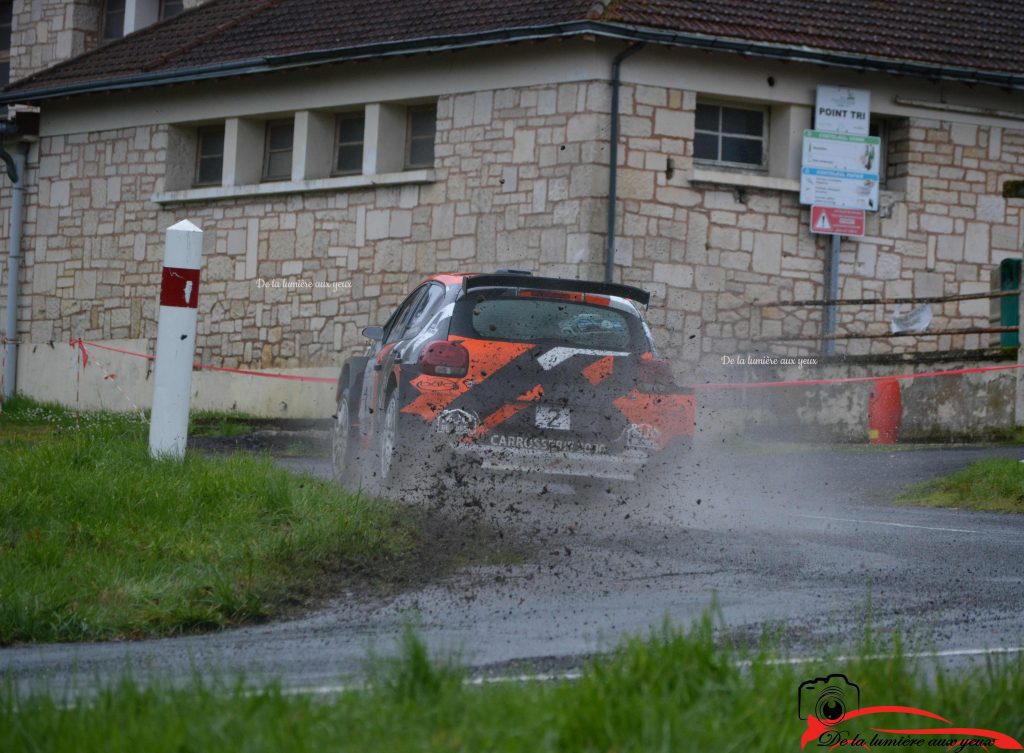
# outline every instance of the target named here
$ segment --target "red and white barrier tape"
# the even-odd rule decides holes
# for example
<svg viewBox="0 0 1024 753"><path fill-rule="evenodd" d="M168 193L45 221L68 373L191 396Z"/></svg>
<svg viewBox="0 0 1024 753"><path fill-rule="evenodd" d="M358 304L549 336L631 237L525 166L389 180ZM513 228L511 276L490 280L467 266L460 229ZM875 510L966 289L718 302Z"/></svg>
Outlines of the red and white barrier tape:
<svg viewBox="0 0 1024 753"><path fill-rule="evenodd" d="M714 383L691 385L694 389L710 391L808 386L873 381L877 381L885 379L911 379L968 374L1024 368L1024 364L1012 364L999 366L978 367L941 371L874 376L799 380L743 383Z"/></svg>
<svg viewBox="0 0 1024 753"><path fill-rule="evenodd" d="M224 372L252 376L306 382L336 385L338 379L329 377L318 377L270 373L258 371L231 368L200 364L193 364L194 369ZM69 344L80 349L83 367L88 365L89 355L87 347L96 348L127 355L145 358L149 360L155 360L155 355L142 353L79 339L71 339Z"/></svg>
<svg viewBox="0 0 1024 753"><path fill-rule="evenodd" d="M874 376L742 383L713 383L690 385L693 389L709 391L776 388L809 386L877 381L884 379L912 379L980 373L1024 368L1024 363L996 366L978 367L940 371ZM280 374L199 364L194 364L195 369L224 372L258 377L271 378L313 383L336 384L336 378ZM83 367L88 366L89 356L87 346L127 355L154 360L156 356L78 339L72 339L69 344L79 348Z"/></svg>

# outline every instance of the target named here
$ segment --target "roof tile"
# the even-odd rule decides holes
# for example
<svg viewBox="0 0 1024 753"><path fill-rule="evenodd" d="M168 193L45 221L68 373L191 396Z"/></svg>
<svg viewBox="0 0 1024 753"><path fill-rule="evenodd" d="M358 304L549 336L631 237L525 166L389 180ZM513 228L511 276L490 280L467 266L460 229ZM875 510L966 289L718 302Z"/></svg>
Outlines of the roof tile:
<svg viewBox="0 0 1024 753"><path fill-rule="evenodd" d="M406 42L593 20L616 25L714 37L987 72L1024 73L1024 3L1019 0L899 0L627 0L391 0L215 0L10 85L6 92L29 92L82 83L108 84L133 76L205 68L284 55L334 50L354 50L368 45Z"/></svg>

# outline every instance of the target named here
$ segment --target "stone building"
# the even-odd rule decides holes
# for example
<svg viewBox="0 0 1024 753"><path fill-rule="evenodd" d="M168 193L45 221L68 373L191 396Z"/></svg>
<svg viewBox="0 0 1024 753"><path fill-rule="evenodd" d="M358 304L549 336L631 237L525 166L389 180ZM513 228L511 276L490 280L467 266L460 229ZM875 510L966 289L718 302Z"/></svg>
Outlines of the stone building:
<svg viewBox="0 0 1024 753"><path fill-rule="evenodd" d="M111 3L14 0L10 55L13 83L0 98L7 105L40 109L39 134L9 138L29 143L18 325L18 389L47 398L75 399L74 338L152 352L164 229L185 217L206 231L198 351L204 363L248 369L332 374L345 356L362 348L361 327L380 322L420 278L435 271L522 267L546 274L601 280L610 261L613 278L652 290L649 321L680 373L715 368L723 355L754 348L812 353L820 347L822 308L755 305L825 296L828 237L810 233L808 207L799 202L803 131L812 127L818 85L870 91L871 129L882 142L881 193L862 237L842 241L839 292L845 298L930 296L987 291L1000 261L1021 256L1024 202L1002 198L1001 186L1024 171L1024 8L1010 0L981 0L941 6L922 0L887 4L734 1L536 0L430 3L420 0L213 0L170 7L152 0L124 0L124 39L102 39ZM197 382L203 404L273 412L329 414L332 395L319 384L298 398L294 387L219 375ZM991 336L977 333L839 342L839 354L982 349ZM989 326L989 302L970 300L934 306L933 329L975 329ZM838 332L885 332L893 307L841 308ZM144 361L108 354L127 400L143 402L148 391ZM619 74L616 194L610 202L614 75ZM10 228L10 182L0 192L0 235ZM94 372L97 399L117 407L103 372ZM774 346L764 338L808 337ZM614 204L614 237L608 234L609 203Z"/></svg>

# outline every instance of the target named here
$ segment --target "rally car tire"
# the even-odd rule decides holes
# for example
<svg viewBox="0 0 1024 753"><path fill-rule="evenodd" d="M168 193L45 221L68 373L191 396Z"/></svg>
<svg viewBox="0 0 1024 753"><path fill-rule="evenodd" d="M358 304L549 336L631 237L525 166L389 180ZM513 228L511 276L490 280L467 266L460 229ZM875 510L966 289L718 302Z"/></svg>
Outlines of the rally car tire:
<svg viewBox="0 0 1024 753"><path fill-rule="evenodd" d="M375 474L380 492L391 491L401 491L403 478L402 465L405 453L400 430L400 406L398 388L393 388L387 396L379 431L375 461Z"/></svg>
<svg viewBox="0 0 1024 753"><path fill-rule="evenodd" d="M332 474L335 482L352 487L359 487L359 467L355 459L355 448L358 439L352 425L348 390L344 390L338 407L332 432Z"/></svg>

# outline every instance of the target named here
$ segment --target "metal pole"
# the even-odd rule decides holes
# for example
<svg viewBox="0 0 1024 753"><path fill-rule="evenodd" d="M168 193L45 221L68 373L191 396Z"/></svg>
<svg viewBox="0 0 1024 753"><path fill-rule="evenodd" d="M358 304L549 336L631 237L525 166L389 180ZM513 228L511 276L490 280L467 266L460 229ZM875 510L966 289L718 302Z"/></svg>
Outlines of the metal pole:
<svg viewBox="0 0 1024 753"><path fill-rule="evenodd" d="M18 331L17 309L18 305L24 197L27 155L29 147L28 143L20 143L14 157L17 175L17 180L12 187L12 199L10 223L10 238L7 288L5 361L3 377L3 396L5 400L13 397L16 391Z"/></svg>
<svg viewBox="0 0 1024 753"><path fill-rule="evenodd" d="M826 264L827 286L827 292L826 299L835 301L839 296L839 272L841 239L841 235L832 235L828 259ZM825 307L823 326L823 356L835 356L835 340L830 338L836 333L837 323L837 307L834 303Z"/></svg>

